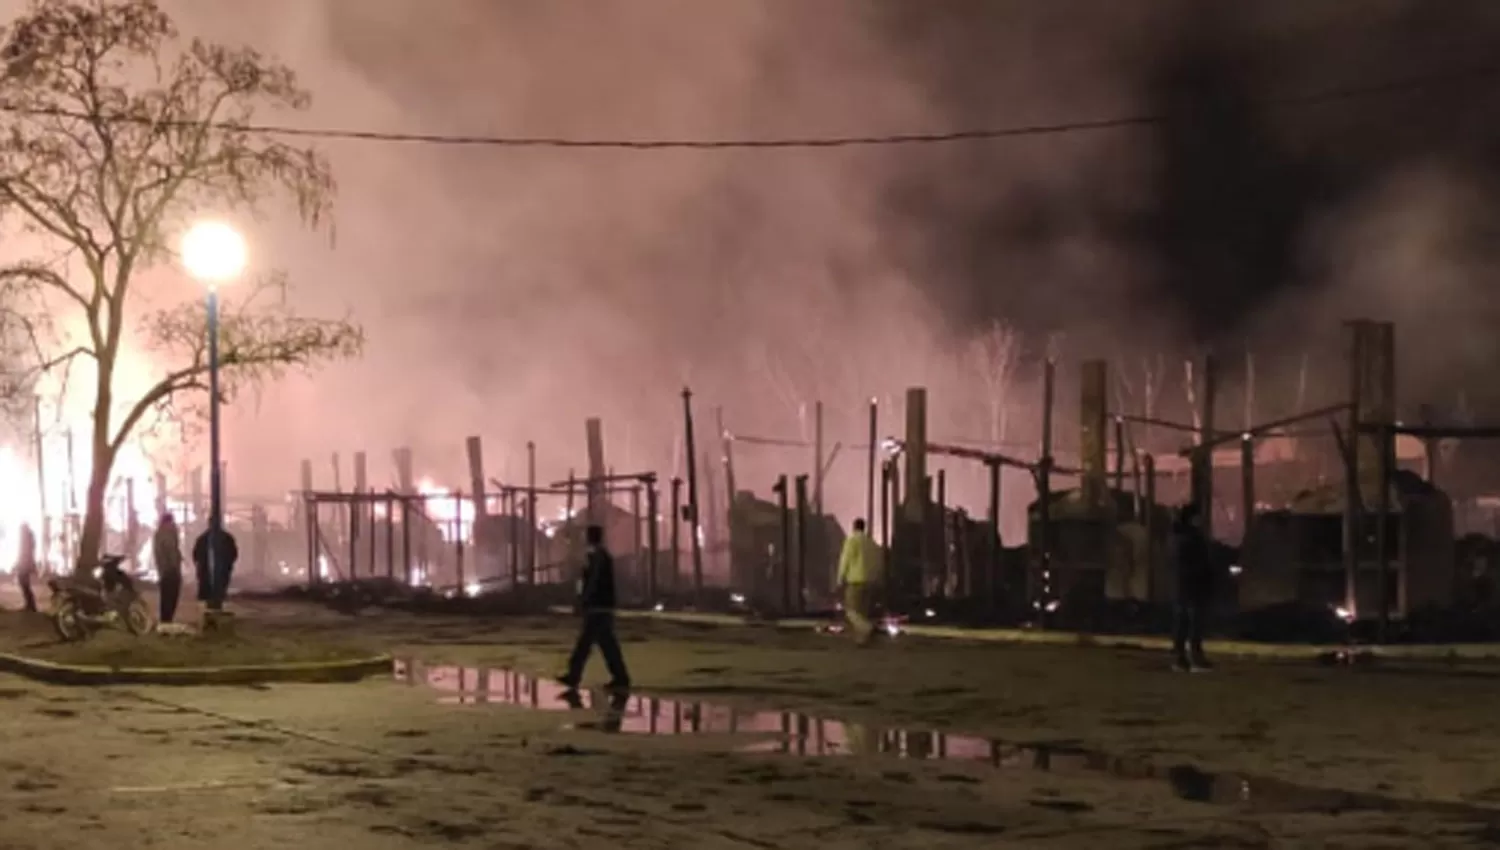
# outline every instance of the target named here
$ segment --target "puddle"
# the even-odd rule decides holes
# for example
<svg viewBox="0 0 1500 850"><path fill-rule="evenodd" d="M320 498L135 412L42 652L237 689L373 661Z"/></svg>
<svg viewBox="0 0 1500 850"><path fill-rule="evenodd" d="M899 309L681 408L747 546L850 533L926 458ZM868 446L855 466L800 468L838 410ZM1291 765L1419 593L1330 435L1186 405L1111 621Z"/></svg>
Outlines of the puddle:
<svg viewBox="0 0 1500 850"><path fill-rule="evenodd" d="M1207 772L1188 765L1162 766L1138 757L1120 757L1066 743L1013 744L982 737L921 730L877 728L855 722L782 711L748 710L727 705L635 695L612 696L588 690L571 694L558 683L509 670L426 665L397 660L393 673L397 682L434 689L441 703L460 705L498 704L566 715L594 711L596 719L566 721L564 727L647 736L724 735L757 737L755 741L729 744L730 752L816 757L867 756L986 765L998 769L1019 769L1165 784L1178 798L1189 801L1288 812L1342 813L1361 811L1424 813L1500 825L1500 809L1454 802L1410 800L1369 793L1311 787L1275 779L1238 774Z"/></svg>

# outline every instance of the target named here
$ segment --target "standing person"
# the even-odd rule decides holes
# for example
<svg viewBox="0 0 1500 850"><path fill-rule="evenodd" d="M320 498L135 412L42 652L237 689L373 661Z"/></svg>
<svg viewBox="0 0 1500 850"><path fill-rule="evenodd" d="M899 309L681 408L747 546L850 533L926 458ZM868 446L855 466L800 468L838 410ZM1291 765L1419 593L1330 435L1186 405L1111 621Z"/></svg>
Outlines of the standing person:
<svg viewBox="0 0 1500 850"><path fill-rule="evenodd" d="M180 598L183 576L182 572L183 560L180 544L181 532L172 513L168 512L163 514L153 535L153 561L158 576L159 590L159 622L168 625L173 622Z"/></svg>
<svg viewBox="0 0 1500 850"><path fill-rule="evenodd" d="M603 544L603 528L598 525L589 525L586 530L587 551L582 577L579 582L578 609L582 619L582 626L565 675L558 680L571 691L576 691L581 682L584 669L594 645L599 647L611 676L608 688L618 692L630 689L630 678L615 631L616 590L612 557Z"/></svg>
<svg viewBox="0 0 1500 850"><path fill-rule="evenodd" d="M221 609L232 572L239 556L239 552L235 538L221 523L212 523L197 537L193 549L193 559L198 582L198 599L211 610ZM213 546L213 570L210 569L210 546ZM216 538L213 529L218 524L220 530Z"/></svg>
<svg viewBox="0 0 1500 850"><path fill-rule="evenodd" d="M1180 671L1208 671L1214 669L1204 653L1203 644L1207 614L1211 605L1214 589L1213 546L1202 526L1200 508L1191 503L1181 507L1173 529L1173 564L1176 574L1178 596L1175 611L1173 650L1173 669Z"/></svg>
<svg viewBox="0 0 1500 850"><path fill-rule="evenodd" d="M871 621L871 611L877 590L882 580L880 548L870 536L864 519L855 519L851 533L844 542L840 557L837 584L842 595L845 615L859 645L868 645L874 637L874 627Z"/></svg>
<svg viewBox="0 0 1500 850"><path fill-rule="evenodd" d="M36 537L29 523L24 523L19 527L18 555L15 571L24 602L24 607L27 612L38 612L37 604L32 584L38 569Z"/></svg>

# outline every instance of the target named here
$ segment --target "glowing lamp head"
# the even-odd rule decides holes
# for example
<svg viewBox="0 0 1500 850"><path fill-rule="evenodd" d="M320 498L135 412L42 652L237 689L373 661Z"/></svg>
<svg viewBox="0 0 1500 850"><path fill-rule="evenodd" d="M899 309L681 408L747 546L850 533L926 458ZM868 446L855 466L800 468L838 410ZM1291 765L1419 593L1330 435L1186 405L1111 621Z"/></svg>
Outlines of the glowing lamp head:
<svg viewBox="0 0 1500 850"><path fill-rule="evenodd" d="M196 279L211 287L233 280L242 273L247 263L247 248L244 238L235 228L223 222L209 221L196 224L184 235L181 246L182 265Z"/></svg>

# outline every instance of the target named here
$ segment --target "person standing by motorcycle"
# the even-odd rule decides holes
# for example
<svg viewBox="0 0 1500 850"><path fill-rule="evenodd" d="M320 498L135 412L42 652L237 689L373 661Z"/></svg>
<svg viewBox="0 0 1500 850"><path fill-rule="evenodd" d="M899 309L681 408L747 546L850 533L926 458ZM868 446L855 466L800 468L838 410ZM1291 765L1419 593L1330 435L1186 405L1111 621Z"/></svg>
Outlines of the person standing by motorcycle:
<svg viewBox="0 0 1500 850"><path fill-rule="evenodd" d="M162 516L153 536L153 561L158 576L159 592L159 623L172 624L179 603L183 578L183 557L180 544L181 532L172 513L166 512Z"/></svg>
<svg viewBox="0 0 1500 850"><path fill-rule="evenodd" d="M18 556L15 568L16 577L23 597L25 610L34 613L38 610L34 591L32 585L38 570L36 537L29 523L23 523L19 530Z"/></svg>
<svg viewBox="0 0 1500 850"><path fill-rule="evenodd" d="M198 600L211 610L221 610L228 583L240 553L234 537L221 522L210 522L207 529L199 535L194 544L192 555L198 580ZM219 529L215 535L215 526Z"/></svg>

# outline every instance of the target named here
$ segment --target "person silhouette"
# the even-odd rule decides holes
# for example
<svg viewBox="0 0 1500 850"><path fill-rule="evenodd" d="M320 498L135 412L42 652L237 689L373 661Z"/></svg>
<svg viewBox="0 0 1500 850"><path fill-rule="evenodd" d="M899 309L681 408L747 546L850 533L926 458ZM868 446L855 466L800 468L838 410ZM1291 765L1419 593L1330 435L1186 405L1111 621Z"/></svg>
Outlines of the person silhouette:
<svg viewBox="0 0 1500 850"><path fill-rule="evenodd" d="M630 678L615 629L616 592L613 559L603 543L603 528L598 525L588 525L585 535L587 547L582 577L578 584L577 608L582 618L581 629L568 663L567 672L558 680L570 690L576 690L581 683L583 672L593 648L598 645L611 677L608 688L616 692L630 689Z"/></svg>

